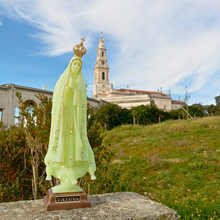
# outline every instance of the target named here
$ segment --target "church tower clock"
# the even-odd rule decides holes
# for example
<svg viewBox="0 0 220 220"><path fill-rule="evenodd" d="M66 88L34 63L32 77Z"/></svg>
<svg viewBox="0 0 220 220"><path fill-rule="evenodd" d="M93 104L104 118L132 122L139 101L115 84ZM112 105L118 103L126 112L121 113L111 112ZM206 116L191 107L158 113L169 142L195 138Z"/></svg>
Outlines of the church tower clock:
<svg viewBox="0 0 220 220"><path fill-rule="evenodd" d="M104 45L104 41L102 38L102 31L101 33L101 38L99 41L99 43L97 53L97 57L95 66L94 71L94 76L93 93L92 97L94 98L98 98L107 97L107 95L109 91L109 67L107 63L106 52L105 46Z"/></svg>

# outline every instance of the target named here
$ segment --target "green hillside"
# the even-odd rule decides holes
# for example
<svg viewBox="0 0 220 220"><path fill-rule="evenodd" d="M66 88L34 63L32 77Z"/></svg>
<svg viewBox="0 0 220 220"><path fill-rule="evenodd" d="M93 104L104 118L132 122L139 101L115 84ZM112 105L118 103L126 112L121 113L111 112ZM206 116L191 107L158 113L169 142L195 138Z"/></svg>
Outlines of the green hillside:
<svg viewBox="0 0 220 220"><path fill-rule="evenodd" d="M113 191L132 191L137 192L177 210L182 219L220 219L220 145L219 141L220 129L220 117L208 117L200 119L173 121L168 121L158 124L147 126L140 126L124 125L107 132L107 135L104 141L105 145L111 144L112 151L116 153L112 161L111 170L117 170L119 173L119 179L114 184Z"/></svg>

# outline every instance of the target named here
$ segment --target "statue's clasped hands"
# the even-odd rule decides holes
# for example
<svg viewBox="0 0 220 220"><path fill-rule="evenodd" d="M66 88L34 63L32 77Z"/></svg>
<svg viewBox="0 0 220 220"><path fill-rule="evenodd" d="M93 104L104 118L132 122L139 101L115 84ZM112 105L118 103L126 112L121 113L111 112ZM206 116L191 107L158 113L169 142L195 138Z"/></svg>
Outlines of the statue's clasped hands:
<svg viewBox="0 0 220 220"><path fill-rule="evenodd" d="M69 76L69 81L66 86L65 89L65 94L64 103L65 105L69 104L69 98L71 98L73 103L73 106L76 106L77 104L77 89L74 85L73 83L73 79L72 76Z"/></svg>
<svg viewBox="0 0 220 220"><path fill-rule="evenodd" d="M70 76L69 83L69 85L65 88L68 90L76 91L74 90L76 89L73 85L73 81L72 76Z"/></svg>

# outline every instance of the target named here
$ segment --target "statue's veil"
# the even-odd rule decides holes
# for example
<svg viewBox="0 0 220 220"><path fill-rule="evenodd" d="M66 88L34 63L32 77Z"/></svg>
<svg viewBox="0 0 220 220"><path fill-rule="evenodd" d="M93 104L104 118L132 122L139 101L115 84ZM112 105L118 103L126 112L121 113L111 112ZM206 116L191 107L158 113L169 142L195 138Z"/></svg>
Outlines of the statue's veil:
<svg viewBox="0 0 220 220"><path fill-rule="evenodd" d="M74 56L71 60L67 68L60 77L55 86L53 95L52 116L50 136L49 143L48 151L44 161L46 165L50 162L62 163L64 159L63 148L63 132L64 124L63 126L64 102L64 89L66 85L69 74L70 74L72 61L77 60L83 61L78 57ZM75 165L79 165L83 164L88 161L93 163L93 168L95 171L95 162L93 153L87 137L87 103L86 86L85 81L83 77L81 69L80 68L79 73L78 86L78 90L79 98L78 96L77 118L76 116L78 130L80 135L83 147L74 146L78 149L75 149Z"/></svg>

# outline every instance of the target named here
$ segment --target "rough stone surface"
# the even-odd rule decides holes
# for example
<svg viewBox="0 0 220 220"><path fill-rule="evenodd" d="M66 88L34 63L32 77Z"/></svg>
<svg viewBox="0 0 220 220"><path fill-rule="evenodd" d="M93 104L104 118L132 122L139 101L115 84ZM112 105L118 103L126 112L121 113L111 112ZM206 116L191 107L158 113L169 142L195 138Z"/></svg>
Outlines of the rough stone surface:
<svg viewBox="0 0 220 220"><path fill-rule="evenodd" d="M115 193L89 196L88 198L91 203L92 207L90 208L86 208L67 210L45 211L44 207L44 203L43 199L37 200L22 201L6 203L0 203L0 218L3 220L10 220L14 219L27 220L33 219L38 220L45 220L43 219L52 220L50 219L57 220L59 219L66 220L74 219L79 220L122 220L120 219L133 220L145 219L154 220L162 220L166 219L173 220L179 219L178 214L176 211L136 193L130 192L126 192L122 193Z"/></svg>

